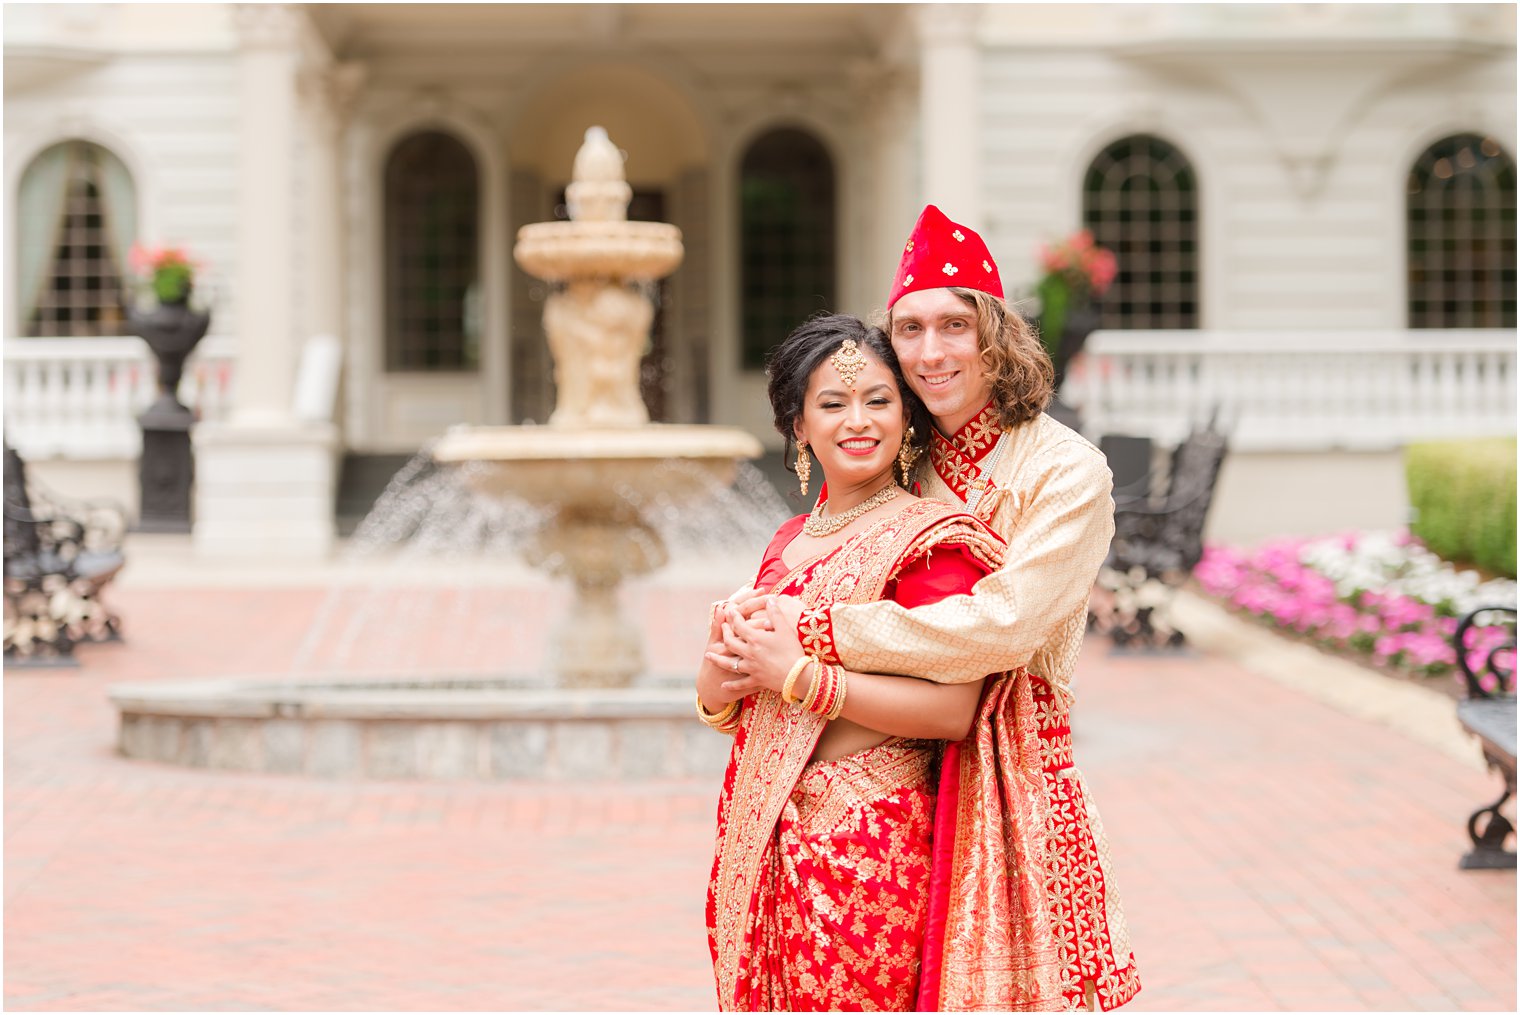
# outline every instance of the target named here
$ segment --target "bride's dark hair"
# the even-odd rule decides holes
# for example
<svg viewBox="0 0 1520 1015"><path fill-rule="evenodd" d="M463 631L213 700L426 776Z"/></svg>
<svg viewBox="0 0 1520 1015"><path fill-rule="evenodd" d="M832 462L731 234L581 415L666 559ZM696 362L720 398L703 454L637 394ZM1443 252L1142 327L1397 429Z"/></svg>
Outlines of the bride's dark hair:
<svg viewBox="0 0 1520 1015"><path fill-rule="evenodd" d="M773 410L775 428L784 439L783 456L787 470L795 473L795 423L801 414L808 383L814 371L849 338L889 368L894 377L914 433L913 444L919 461L923 461L922 451L927 447L932 421L924 405L908 386L886 333L848 314L826 314L809 318L772 351L767 362L768 394Z"/></svg>

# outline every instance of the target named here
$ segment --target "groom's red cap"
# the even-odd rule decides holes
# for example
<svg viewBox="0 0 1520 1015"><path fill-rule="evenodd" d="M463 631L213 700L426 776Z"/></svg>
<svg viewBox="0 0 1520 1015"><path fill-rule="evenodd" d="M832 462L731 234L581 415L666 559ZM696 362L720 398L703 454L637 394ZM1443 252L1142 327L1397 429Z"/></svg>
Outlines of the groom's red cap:
<svg viewBox="0 0 1520 1015"><path fill-rule="evenodd" d="M971 228L953 222L936 206L928 204L920 215L905 246L887 303L888 310L905 294L919 290L953 286L982 291L1001 298L1004 293L998 269L981 237Z"/></svg>

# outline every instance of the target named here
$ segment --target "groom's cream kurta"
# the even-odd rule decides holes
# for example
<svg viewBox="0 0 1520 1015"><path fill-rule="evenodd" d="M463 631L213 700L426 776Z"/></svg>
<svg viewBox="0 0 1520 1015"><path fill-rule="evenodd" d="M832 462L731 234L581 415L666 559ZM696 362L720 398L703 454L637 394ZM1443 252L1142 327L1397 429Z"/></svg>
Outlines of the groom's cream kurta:
<svg viewBox="0 0 1520 1015"><path fill-rule="evenodd" d="M888 601L805 610L799 629L806 650L858 672L899 673L952 684L1022 667L1034 675L1044 776L1052 815L1046 881L1055 932L1064 956L1067 1003L1081 1004L1090 991L1104 1011L1128 1001L1140 989L1127 928L1112 877L1108 845L1098 812L1072 759L1070 730L1071 678L1085 631L1088 598L1114 532L1111 473L1101 452L1078 434L1044 414L1011 430L1001 452L995 452L1002 431L990 406L949 439L935 433L931 449L933 470L923 470L922 494L962 506L978 481L991 481L973 510L1008 543L1004 567L982 579L972 593L910 610Z"/></svg>

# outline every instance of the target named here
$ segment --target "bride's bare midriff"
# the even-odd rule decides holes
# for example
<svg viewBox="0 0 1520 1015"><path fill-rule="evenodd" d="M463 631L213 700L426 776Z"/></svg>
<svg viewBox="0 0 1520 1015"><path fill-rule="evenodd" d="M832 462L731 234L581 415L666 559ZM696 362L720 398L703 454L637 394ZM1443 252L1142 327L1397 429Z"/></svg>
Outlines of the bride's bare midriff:
<svg viewBox="0 0 1520 1015"><path fill-rule="evenodd" d="M827 724L816 745L810 760L831 761L879 745L887 740L890 736L841 718Z"/></svg>

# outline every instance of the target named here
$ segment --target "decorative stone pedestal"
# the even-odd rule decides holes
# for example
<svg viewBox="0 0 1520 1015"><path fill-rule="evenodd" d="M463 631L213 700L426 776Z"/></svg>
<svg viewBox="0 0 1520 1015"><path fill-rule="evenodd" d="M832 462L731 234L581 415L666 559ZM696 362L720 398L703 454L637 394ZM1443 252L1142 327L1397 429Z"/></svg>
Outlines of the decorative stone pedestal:
<svg viewBox="0 0 1520 1015"><path fill-rule="evenodd" d="M142 450L139 461L140 511L136 529L143 532L182 533L191 531L191 495L194 477L194 462L191 446L192 413L169 400L167 407L162 399L137 418L142 429Z"/></svg>
<svg viewBox="0 0 1520 1015"><path fill-rule="evenodd" d="M235 423L201 423L193 433L197 470L193 543L198 556L245 559L312 559L330 554L335 538L334 508L340 447L337 429L332 424L307 423L257 427Z"/></svg>

